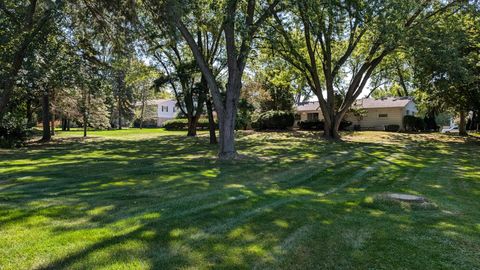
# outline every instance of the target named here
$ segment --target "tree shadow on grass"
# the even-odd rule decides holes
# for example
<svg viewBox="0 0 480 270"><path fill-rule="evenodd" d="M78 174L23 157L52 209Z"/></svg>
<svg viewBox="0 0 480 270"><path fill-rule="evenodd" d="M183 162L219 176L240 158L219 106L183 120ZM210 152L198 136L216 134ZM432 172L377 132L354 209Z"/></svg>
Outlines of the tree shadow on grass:
<svg viewBox="0 0 480 270"><path fill-rule="evenodd" d="M0 189L2 207L6 208L6 217L0 219L0 228L27 221L32 216L42 216L60 223L47 228L55 234L103 228L120 229L89 245L84 246L55 261L48 262L38 269L66 269L87 264L93 260L95 264L129 263L129 254L114 254L114 248L131 241L140 241L143 245L135 255L147 262L151 268L206 267L213 265L231 268L276 263L286 254L293 258L297 247L309 243L308 236L325 237L325 233L336 234L337 219L351 215L353 207L347 202L357 202L364 199L366 195L390 188L402 177L409 178L418 170L426 169L442 160L456 158L458 167L471 163L467 158L470 150L465 145L447 144L440 149L432 145L427 148L418 142L409 150L402 146L367 143L322 143L310 146L301 138L293 143L285 139L268 138L264 140L248 139L240 140L239 148L250 155L269 158L220 163L215 160L215 147L208 146L204 140L186 140L177 136L165 137L137 142L109 140L87 144L68 144L60 148L51 148L20 154L21 158L31 160L32 169L18 169L13 163L5 177L15 182ZM426 192L432 183L428 180L414 187L420 192ZM406 214L395 214L382 221L391 225L396 218ZM398 229L413 225L406 222L396 222ZM456 221L459 227L467 226L469 221ZM363 224L368 213L368 209L360 214ZM108 256L95 260L102 251L108 252ZM396 189L408 189L410 184L401 184ZM349 246L339 246L347 252L353 252ZM15 214L8 214L11 209L21 209ZM49 157L53 158L53 162L42 162ZM42 181L20 180L25 177ZM443 216L437 222L449 219ZM435 196L443 195L440 190Z"/></svg>

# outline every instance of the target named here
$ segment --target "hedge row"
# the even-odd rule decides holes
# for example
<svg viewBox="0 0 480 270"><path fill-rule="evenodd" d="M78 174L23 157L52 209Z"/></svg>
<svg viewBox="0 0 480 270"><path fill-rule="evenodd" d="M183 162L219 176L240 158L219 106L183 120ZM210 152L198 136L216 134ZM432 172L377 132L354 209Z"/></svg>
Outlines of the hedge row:
<svg viewBox="0 0 480 270"><path fill-rule="evenodd" d="M385 127L385 131L398 132L400 130L400 126L395 124L389 124L391 125L386 125Z"/></svg>
<svg viewBox="0 0 480 270"><path fill-rule="evenodd" d="M257 130L284 130L292 127L294 123L294 114L289 111L267 111L256 116L254 121L252 123L252 127Z"/></svg>
<svg viewBox="0 0 480 270"><path fill-rule="evenodd" d="M144 118L142 127L147 128L152 128L157 127L157 119L153 118L149 119L145 119ZM139 128L141 120L139 119L135 119L133 123L133 125L135 128Z"/></svg>
<svg viewBox="0 0 480 270"><path fill-rule="evenodd" d="M168 120L163 123L163 127L168 130L187 130L188 128L188 119L187 119L181 118L183 119L176 119ZM209 127L209 123L208 119L202 118L200 118L197 125L197 129L208 129Z"/></svg>
<svg viewBox="0 0 480 270"><path fill-rule="evenodd" d="M309 120L305 121L301 121L297 123L300 129L305 130L324 130L324 121L317 120L311 121L313 120ZM344 120L340 123L339 130L344 130L352 124L352 122Z"/></svg>

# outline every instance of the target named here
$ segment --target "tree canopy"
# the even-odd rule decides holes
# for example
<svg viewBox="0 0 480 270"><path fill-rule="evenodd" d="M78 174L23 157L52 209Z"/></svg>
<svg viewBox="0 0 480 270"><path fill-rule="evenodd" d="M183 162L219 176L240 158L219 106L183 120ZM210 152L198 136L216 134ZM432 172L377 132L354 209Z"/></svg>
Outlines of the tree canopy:
<svg viewBox="0 0 480 270"><path fill-rule="evenodd" d="M290 111L298 103L318 99L325 122L324 137L338 140L340 123L362 93L372 97L393 96L413 96L432 113L448 110L461 114L461 120L471 111L479 115L480 33L479 5L477 1L405 0L372 1L360 0L300 0L296 1L262 0L185 1L181 0L112 1L28 0L20 1L0 0L0 123L11 126L12 121L25 128L31 127L42 120L45 140L50 138L56 118L62 120L62 127L82 126L87 134L87 128L121 128L139 121L143 126L146 101L169 92L175 97L179 111L190 121L188 135L195 136L198 119L207 114L214 132L214 111L219 125L219 157L229 159L237 157L234 134L238 122L247 127L245 121L253 111L281 110ZM141 104L141 113L135 114L137 104Z"/></svg>

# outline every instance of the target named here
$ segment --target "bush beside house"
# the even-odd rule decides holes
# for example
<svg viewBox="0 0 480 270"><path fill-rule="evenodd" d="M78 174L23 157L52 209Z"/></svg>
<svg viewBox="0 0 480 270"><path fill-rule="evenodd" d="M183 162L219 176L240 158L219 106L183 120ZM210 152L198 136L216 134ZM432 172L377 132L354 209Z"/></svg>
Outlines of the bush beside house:
<svg viewBox="0 0 480 270"><path fill-rule="evenodd" d="M168 120L163 123L163 127L167 130L187 130L188 128L188 119L180 118L182 119L176 119ZM205 130L209 128L209 123L208 119L202 118L200 118L197 125L197 128Z"/></svg>
<svg viewBox="0 0 480 270"><path fill-rule="evenodd" d="M400 131L400 126L395 124L391 124L393 125L386 125L385 127L385 131L397 132Z"/></svg>
<svg viewBox="0 0 480 270"><path fill-rule="evenodd" d="M323 130L324 128L324 121L316 120L311 121L306 120L308 121L301 121L297 123L300 129L305 130ZM339 130L345 130L350 126L352 125L352 122L344 120L340 123Z"/></svg>
<svg viewBox="0 0 480 270"><path fill-rule="evenodd" d="M252 123L252 127L257 130L284 130L292 127L294 123L294 116L293 112L287 111L268 111L257 115L256 119Z"/></svg>
<svg viewBox="0 0 480 270"><path fill-rule="evenodd" d="M425 123L423 118L418 117L410 115L405 115L403 119L403 127L405 131L421 131L425 129Z"/></svg>

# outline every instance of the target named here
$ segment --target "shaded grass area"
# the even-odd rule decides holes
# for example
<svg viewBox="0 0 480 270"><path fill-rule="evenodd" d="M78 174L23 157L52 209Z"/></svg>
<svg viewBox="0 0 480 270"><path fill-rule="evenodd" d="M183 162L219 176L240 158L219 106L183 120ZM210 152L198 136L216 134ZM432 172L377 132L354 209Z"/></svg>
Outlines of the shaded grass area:
<svg viewBox="0 0 480 270"><path fill-rule="evenodd" d="M271 133L239 133L238 147L248 158L232 162L220 162L215 159L216 147L208 145L208 137L186 138L180 133L145 129L119 131L91 132L93 139L77 140L78 132L61 133L56 143L0 153L0 269L206 269L210 268L307 269L330 268L345 269L426 269L441 268L474 269L480 267L480 173L479 146L477 142L466 142L456 137L436 134L418 135L371 132L346 134L344 143L322 141L317 133L301 132ZM435 207L424 208L402 203L393 203L375 199L387 192L402 192L425 196Z"/></svg>

